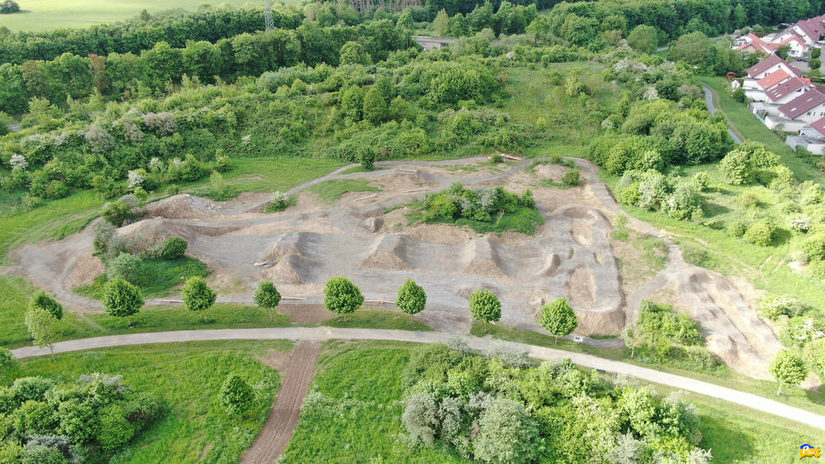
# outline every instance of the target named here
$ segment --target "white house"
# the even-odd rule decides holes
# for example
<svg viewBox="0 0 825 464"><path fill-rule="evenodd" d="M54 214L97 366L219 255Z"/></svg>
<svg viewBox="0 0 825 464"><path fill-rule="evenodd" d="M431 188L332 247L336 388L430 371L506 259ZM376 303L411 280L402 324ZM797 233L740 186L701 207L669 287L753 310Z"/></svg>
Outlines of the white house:
<svg viewBox="0 0 825 464"><path fill-rule="evenodd" d="M815 154L822 155L825 151L825 117L817 120L800 130L798 135L789 135L786 139L786 144L795 149L799 146L803 147Z"/></svg>
<svg viewBox="0 0 825 464"><path fill-rule="evenodd" d="M814 122L825 117L825 95L816 90L811 90L783 105L779 107L779 115L769 115L765 117L765 124L770 129L779 128L786 132L798 133Z"/></svg>

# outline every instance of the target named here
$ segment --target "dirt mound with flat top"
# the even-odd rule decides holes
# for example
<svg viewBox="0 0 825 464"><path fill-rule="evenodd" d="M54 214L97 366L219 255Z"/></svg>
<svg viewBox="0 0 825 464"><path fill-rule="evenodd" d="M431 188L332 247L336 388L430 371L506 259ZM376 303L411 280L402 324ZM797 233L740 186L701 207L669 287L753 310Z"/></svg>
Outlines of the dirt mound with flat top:
<svg viewBox="0 0 825 464"><path fill-rule="evenodd" d="M211 217L219 213L221 209L220 204L204 197L199 197L187 194L180 194L152 203L144 208L147 217L161 217L173 219L194 219Z"/></svg>
<svg viewBox="0 0 825 464"><path fill-rule="evenodd" d="M596 290L596 284L594 276L592 272L587 266L579 265L571 272L566 287L572 303L577 307L585 309L594 307L596 302L595 296Z"/></svg>
<svg viewBox="0 0 825 464"><path fill-rule="evenodd" d="M408 270L413 268L410 265L398 256L390 252L382 250L377 250L360 263L359 267L363 269L388 270Z"/></svg>
<svg viewBox="0 0 825 464"><path fill-rule="evenodd" d="M320 264L296 254L292 254L283 258L276 264L272 267L264 271L265 277L277 283L296 285L307 283L313 281L313 270Z"/></svg>

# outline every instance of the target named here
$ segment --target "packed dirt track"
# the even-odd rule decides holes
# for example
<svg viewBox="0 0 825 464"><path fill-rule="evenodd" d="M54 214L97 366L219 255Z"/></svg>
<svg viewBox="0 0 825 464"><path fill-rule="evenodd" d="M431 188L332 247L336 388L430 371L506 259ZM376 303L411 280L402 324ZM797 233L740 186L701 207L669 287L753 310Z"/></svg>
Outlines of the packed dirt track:
<svg viewBox="0 0 825 464"><path fill-rule="evenodd" d="M232 201L220 203L189 195L176 195L146 206L142 220L118 229L118 235L138 249L147 248L168 237L180 236L189 242L188 254L205 262L212 272L209 280L219 291L221 301L250 303L258 281L273 280L282 293L315 304L321 301L325 280L343 274L359 286L367 299L393 301L397 290L406 278L412 278L427 290L428 306L417 318L438 330L468 334L471 323L466 299L475 289L486 288L497 294L503 303L501 324L543 332L535 320L539 306L561 296L569 298L579 317L578 333L586 335L620 334L627 323L634 321L639 302L665 285L674 287L683 309L699 322L706 333L709 348L733 368L750 376L767 377L767 362L780 345L775 336L725 277L685 263L672 243L669 266L633 292L622 291L622 279L635 270L630 262L619 265L611 243L612 219L621 210L589 162L575 159L585 178L580 186L566 189L556 186L568 167L526 160L493 165L483 157L455 161L379 163L376 171L345 173L347 167L291 190L297 204L280 213L264 213L270 194L244 194ZM471 188L500 186L517 193L531 188L544 223L532 236L513 232L480 234L467 227L412 222L408 217L409 204L456 182ZM93 254L94 222L85 231L60 241L26 246L16 252L20 272L42 287L48 288L75 311L100 311L100 303L73 293L73 288L91 281L104 268ZM376 192L348 192L333 203L326 203L310 188L328 180L365 180ZM629 225L641 234L660 235L653 227L631 218Z"/></svg>

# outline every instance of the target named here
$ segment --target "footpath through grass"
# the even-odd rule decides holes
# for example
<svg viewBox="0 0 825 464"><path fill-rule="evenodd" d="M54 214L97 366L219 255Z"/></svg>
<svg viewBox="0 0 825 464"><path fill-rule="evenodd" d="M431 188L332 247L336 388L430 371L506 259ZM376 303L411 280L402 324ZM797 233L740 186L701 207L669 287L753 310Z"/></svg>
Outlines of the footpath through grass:
<svg viewBox="0 0 825 464"><path fill-rule="evenodd" d="M109 462L116 464L160 462L189 463L203 462L218 463L239 462L241 454L248 448L265 422L275 396L280 387L279 373L254 358L266 356L269 349L287 353L293 344L288 341L228 341L119 347L58 355L54 359L47 357L24 360L14 377L43 376L74 382L80 375L97 372L113 375L123 375L123 380L137 391L150 393L160 399L164 407L163 414L130 444ZM218 402L220 387L231 372L242 376L256 391L253 408L238 421L228 417ZM8 384L12 379L0 377L0 384Z"/></svg>
<svg viewBox="0 0 825 464"><path fill-rule="evenodd" d="M387 342L356 342L330 341L325 345L310 396L304 406L300 423L285 454L284 462L325 462L338 463L361 462L424 463L436 462L447 463L468 462L437 448L409 448L404 441L405 432L401 422L403 403L401 377L415 344ZM712 449L715 463L789 463L798 461L799 446L807 441L816 446L821 431L800 425L790 420L756 412L736 405L695 394L686 394L687 399L696 404L702 423L703 440L700 446ZM660 394L667 395L671 389L656 385Z"/></svg>

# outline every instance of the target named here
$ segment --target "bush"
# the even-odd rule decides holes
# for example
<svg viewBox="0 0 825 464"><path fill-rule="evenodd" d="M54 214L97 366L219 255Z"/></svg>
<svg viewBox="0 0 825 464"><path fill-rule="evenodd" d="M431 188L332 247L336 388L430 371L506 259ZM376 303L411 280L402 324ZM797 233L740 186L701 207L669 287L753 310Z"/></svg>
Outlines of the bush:
<svg viewBox="0 0 825 464"><path fill-rule="evenodd" d="M290 202L290 197L285 193L278 191L273 192L272 199L266 211L276 212L285 210L289 206Z"/></svg>
<svg viewBox="0 0 825 464"><path fill-rule="evenodd" d="M772 245L775 235L776 229L772 222L767 220L762 220L751 225L747 230L743 236L743 239L747 242L756 246L767 247Z"/></svg>
<svg viewBox="0 0 825 464"><path fill-rule="evenodd" d="M254 400L254 391L245 380L236 374L232 374L226 380L222 386L220 394L220 404L224 407L228 414L235 416L241 416L252 407Z"/></svg>
<svg viewBox="0 0 825 464"><path fill-rule="evenodd" d="M579 185L580 181L580 171L578 167L574 167L568 170L564 175L562 179L562 183L567 186L571 187Z"/></svg>
<svg viewBox="0 0 825 464"><path fill-rule="evenodd" d="M727 228L727 231L730 236L736 238L742 238L747 231L749 226L745 223L737 220L730 223Z"/></svg>
<svg viewBox="0 0 825 464"><path fill-rule="evenodd" d="M54 317L59 320L62 319L63 313L63 307L57 300L43 291L39 291L33 296L29 306L30 309L34 308L44 310L50 313Z"/></svg>
<svg viewBox="0 0 825 464"><path fill-rule="evenodd" d="M108 259L106 272L107 276L110 280L118 279L122 279L134 284L138 282L141 276L142 264L142 258L128 253L121 253L114 258L109 260Z"/></svg>
<svg viewBox="0 0 825 464"><path fill-rule="evenodd" d="M188 248L188 242L180 237L169 237L164 243L159 256L164 259L171 260L177 259L183 256Z"/></svg>
<svg viewBox="0 0 825 464"><path fill-rule="evenodd" d="M12 0L4 0L0 5L0 14L8 14L18 12L20 11L20 6L16 1Z"/></svg>
<svg viewBox="0 0 825 464"><path fill-rule="evenodd" d="M802 246L802 251L809 261L816 261L825 260L825 234L818 234L806 240Z"/></svg>
<svg viewBox="0 0 825 464"><path fill-rule="evenodd" d="M136 314L144 304L143 296L138 288L125 280L117 278L109 281L105 286L102 301L105 309L108 314L117 317L126 317L130 324L132 315Z"/></svg>
<svg viewBox="0 0 825 464"><path fill-rule="evenodd" d="M759 307L760 312L766 317L774 321L783 316L791 318L802 315L805 309L802 303L798 299L779 296L769 296L761 301Z"/></svg>
<svg viewBox="0 0 825 464"><path fill-rule="evenodd" d="M121 227L128 221L132 221L135 217L131 207L121 200L110 202L105 204L102 211L102 215L105 220L116 227Z"/></svg>
<svg viewBox="0 0 825 464"><path fill-rule="evenodd" d="M182 294L182 298L185 305L188 310L194 312L203 312L212 307L216 301L217 295L206 283L203 277L196 276L187 280L184 286Z"/></svg>

